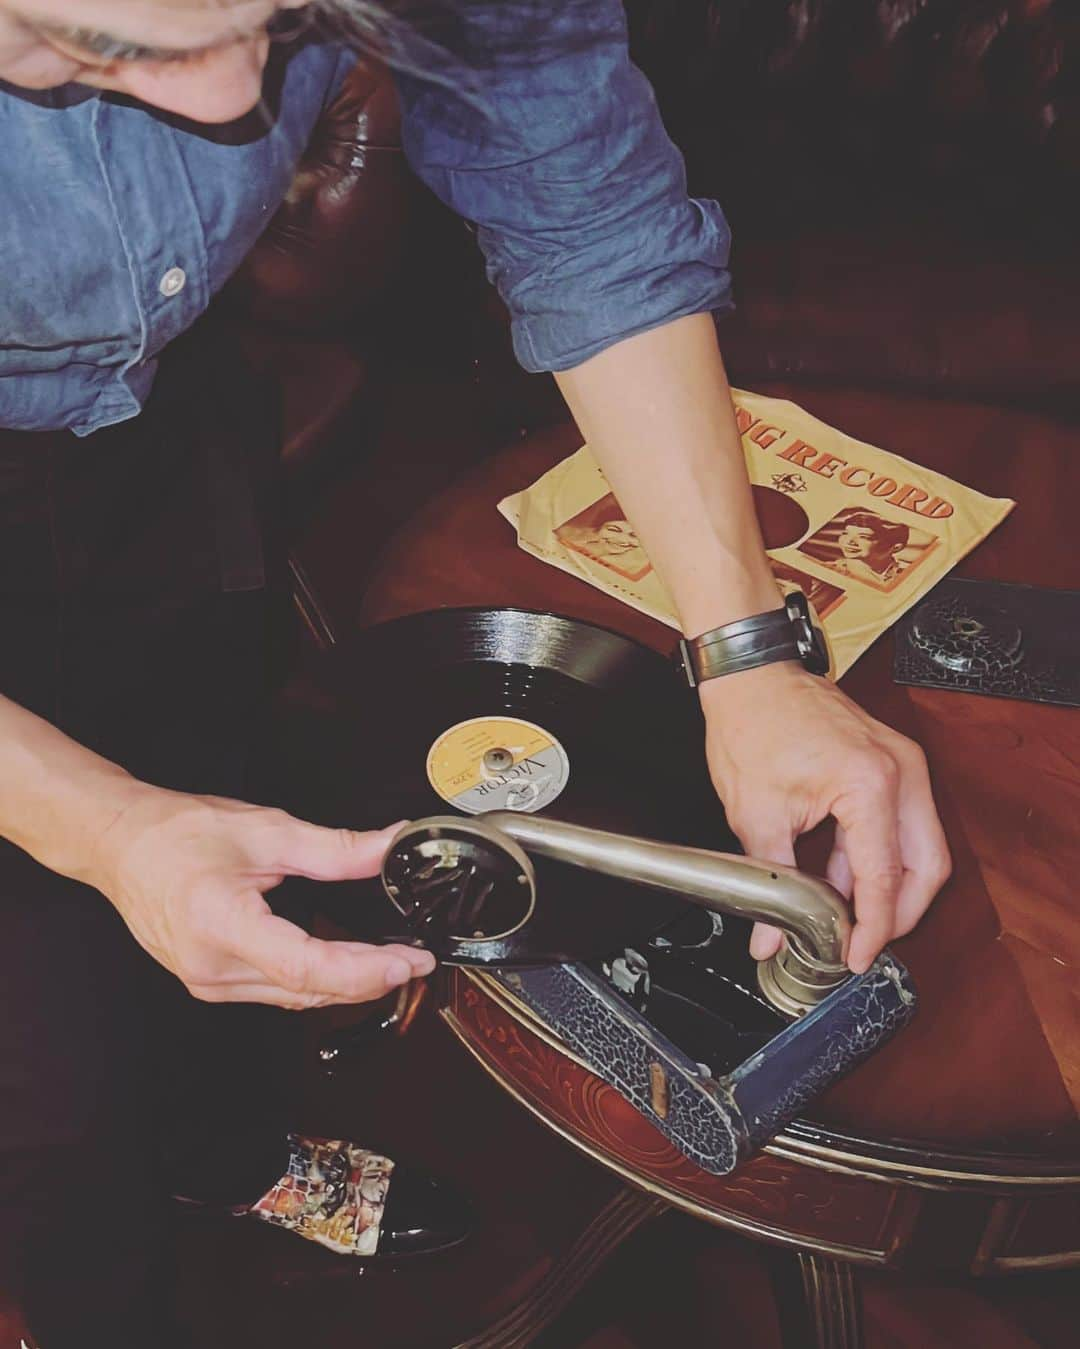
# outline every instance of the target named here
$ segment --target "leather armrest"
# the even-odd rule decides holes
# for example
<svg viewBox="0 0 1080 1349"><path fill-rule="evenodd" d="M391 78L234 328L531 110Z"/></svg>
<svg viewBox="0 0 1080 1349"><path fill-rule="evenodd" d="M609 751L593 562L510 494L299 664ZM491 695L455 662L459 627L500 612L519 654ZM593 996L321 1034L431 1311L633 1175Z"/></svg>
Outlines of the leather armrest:
<svg viewBox="0 0 1080 1349"><path fill-rule="evenodd" d="M287 198L226 291L226 304L260 321L294 329L330 329L345 326L383 303L404 274L417 205L423 191L406 164L400 141L400 120L395 90L386 70L379 66L360 61L318 124Z"/></svg>

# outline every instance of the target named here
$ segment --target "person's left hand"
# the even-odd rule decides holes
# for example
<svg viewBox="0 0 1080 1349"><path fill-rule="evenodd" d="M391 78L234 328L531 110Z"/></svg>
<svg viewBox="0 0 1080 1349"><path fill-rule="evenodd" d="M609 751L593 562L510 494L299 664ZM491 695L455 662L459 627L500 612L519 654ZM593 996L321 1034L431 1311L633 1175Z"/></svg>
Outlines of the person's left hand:
<svg viewBox="0 0 1080 1349"><path fill-rule="evenodd" d="M847 961L853 972L864 972L887 942L912 930L950 874L951 858L933 800L925 756L918 745L869 716L829 681L810 674L793 662L782 662L704 682L699 689L707 724L707 752L711 774L732 827L750 857L795 866L794 840L831 814L837 822L835 843L826 872L831 883L854 903L856 920ZM751 937L751 952L759 961L780 948L781 932L758 923Z"/></svg>

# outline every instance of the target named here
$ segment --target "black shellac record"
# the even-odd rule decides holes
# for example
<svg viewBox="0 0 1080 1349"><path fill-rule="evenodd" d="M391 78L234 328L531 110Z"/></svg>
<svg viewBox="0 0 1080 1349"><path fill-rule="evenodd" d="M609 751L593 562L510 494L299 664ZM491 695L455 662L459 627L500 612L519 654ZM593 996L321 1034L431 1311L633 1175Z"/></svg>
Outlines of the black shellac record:
<svg viewBox="0 0 1080 1349"><path fill-rule="evenodd" d="M549 614L503 608L439 610L399 619L361 632L331 652L318 678L321 707L291 705L280 720L279 772L288 786L287 808L316 822L366 829L432 815L483 818L456 808L452 796L439 795L429 776L428 756L439 738L476 719L512 717L538 728L568 771L559 770L540 813L555 819L725 851L739 851L709 782L703 749L703 727L696 699L663 656L613 632ZM595 958L648 937L686 911L680 900L546 859L534 859L538 895L528 943L537 961ZM403 931L403 920L376 880L319 886L318 906L358 938L373 940Z"/></svg>

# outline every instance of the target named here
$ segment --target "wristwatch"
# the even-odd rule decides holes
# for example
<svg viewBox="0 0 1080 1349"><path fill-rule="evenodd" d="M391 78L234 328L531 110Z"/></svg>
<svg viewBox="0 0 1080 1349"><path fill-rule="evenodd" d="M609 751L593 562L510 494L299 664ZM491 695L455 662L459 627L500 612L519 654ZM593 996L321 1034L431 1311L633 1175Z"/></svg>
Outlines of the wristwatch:
<svg viewBox="0 0 1080 1349"><path fill-rule="evenodd" d="M795 590L785 595L783 608L739 620L679 642L673 658L692 689L707 680L779 661L798 660L810 673L821 675L828 673L830 661L823 633L815 626L807 599L801 591Z"/></svg>

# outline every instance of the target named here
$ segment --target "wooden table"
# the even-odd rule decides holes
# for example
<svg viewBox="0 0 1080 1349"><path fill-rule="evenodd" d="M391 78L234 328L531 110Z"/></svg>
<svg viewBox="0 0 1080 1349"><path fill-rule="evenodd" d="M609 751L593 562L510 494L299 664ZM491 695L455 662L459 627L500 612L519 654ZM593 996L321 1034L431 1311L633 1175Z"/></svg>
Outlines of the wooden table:
<svg viewBox="0 0 1080 1349"><path fill-rule="evenodd" d="M527 1024L486 985L456 974L445 1016L477 1060L522 1104L604 1165L684 1210L798 1252L812 1334L821 1345L854 1346L860 1341L853 1267L863 1264L997 1273L1080 1264L1080 979L1080 920L1075 879L1080 873L1080 718L1074 710L892 684L892 638L887 636L856 664L843 685L863 706L925 747L956 867L953 878L919 928L894 947L917 981L921 1010L910 1028L824 1096L765 1151L730 1177L712 1177L692 1166L611 1089ZM761 390L790 397L853 434L904 453L994 495L1013 496L1020 505L958 571L963 575L1058 586L1076 583L1076 510L1067 487L1080 445L1069 421L979 406L837 390L822 393L779 387ZM526 485L581 443L569 424L530 437L485 463L421 510L391 542L369 587L364 614L367 623L447 605L510 605L543 609L606 625L666 652L672 631L519 551L494 503Z"/></svg>

